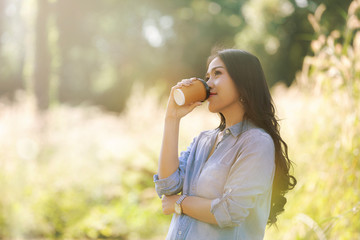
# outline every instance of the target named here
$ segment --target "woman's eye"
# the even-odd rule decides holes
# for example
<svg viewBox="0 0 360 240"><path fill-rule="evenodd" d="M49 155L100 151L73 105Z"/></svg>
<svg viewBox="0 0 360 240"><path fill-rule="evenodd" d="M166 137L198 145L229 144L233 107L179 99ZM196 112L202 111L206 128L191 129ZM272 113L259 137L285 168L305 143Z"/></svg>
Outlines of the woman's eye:
<svg viewBox="0 0 360 240"><path fill-rule="evenodd" d="M221 72L219 71L215 71L214 74L216 76L221 74Z"/></svg>

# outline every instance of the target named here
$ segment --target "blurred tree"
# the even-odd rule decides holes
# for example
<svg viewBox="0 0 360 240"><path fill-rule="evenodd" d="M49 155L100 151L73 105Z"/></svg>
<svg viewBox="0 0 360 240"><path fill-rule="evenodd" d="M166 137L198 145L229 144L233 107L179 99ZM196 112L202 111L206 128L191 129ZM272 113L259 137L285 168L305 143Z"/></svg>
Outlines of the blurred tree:
<svg viewBox="0 0 360 240"><path fill-rule="evenodd" d="M5 3L4 1L6 0L0 0L0 41L2 38L4 30L4 11ZM2 55L2 49L1 40L0 42L0 58Z"/></svg>
<svg viewBox="0 0 360 240"><path fill-rule="evenodd" d="M160 83L167 88L162 94L168 94L169 87L181 79L194 76L203 77L206 70L206 60L213 46L236 47L251 51L261 59L270 85L280 81L290 84L301 66L303 58L308 52L310 42L314 34L307 17L308 13L313 13L318 5L325 1L315 0L249 0L245 1L227 0L193 0L175 1L160 0L114 1L80 0L76 1L66 0L51 1L51 10L47 1L39 1L39 8L36 29L37 39L36 44L35 91L46 107L48 100L49 76L56 75L57 83L56 95L61 103L79 104L85 101L94 104L102 105L110 110L120 112L123 108L135 82L141 82L147 87ZM333 0L326 0L327 8L323 18L323 31L329 26L334 26L341 30L350 0L339 1ZM13 81L15 72L22 76L24 71L21 67L15 68L4 64L0 73L0 86ZM55 24L48 24L51 18L55 18ZM47 38L51 38L50 47ZM4 25L9 25L8 18ZM7 55L4 60L10 60ZM6 85L5 89L11 89Z"/></svg>
<svg viewBox="0 0 360 240"><path fill-rule="evenodd" d="M56 21L59 34L59 45L60 61L59 74L60 78L59 85L59 98L61 102L65 102L77 104L86 100L98 104L105 105L109 110L119 111L122 109L129 94L132 82L140 73L142 52L145 51L144 47L137 43L141 42L141 31L138 30L141 28L141 15L133 11L144 10L140 7L130 1L113 1L101 2L92 0L80 1L75 2L67 0L57 1L55 8ZM132 11L127 11L127 9L135 9Z"/></svg>
<svg viewBox="0 0 360 240"><path fill-rule="evenodd" d="M83 100L89 97L89 81L91 81L91 75L96 68L94 68L94 56L95 49L90 48L88 44L91 44L91 35L88 31L92 28L95 29L96 25L90 25L87 14L92 1L88 3L80 1L72 2L74 1L63 0L65 1L57 1L55 6L56 26L58 27L59 35L58 39L60 59L59 76L59 86L58 90L59 100L62 102L80 103L79 99Z"/></svg>
<svg viewBox="0 0 360 240"><path fill-rule="evenodd" d="M162 10L164 16L171 16L173 23L172 29L173 33L171 37L165 42L164 47L167 53L164 57L164 64L168 63L169 68L164 70L162 78L168 79L171 85L183 78L194 77L204 77L206 70L206 61L211 49L215 46L230 47L234 46L234 36L239 30L243 21L242 17L239 14L242 4L240 1L199 1L190 0L178 2L175 6L170 7L163 3L166 8ZM161 15L158 20L161 24L162 17Z"/></svg>
<svg viewBox="0 0 360 240"><path fill-rule="evenodd" d="M24 64L24 46L20 45L23 43L25 35L21 17L20 19L20 11L18 11L21 7L23 1L11 2L13 1L0 0L0 74L0 95L4 95L11 99L13 98L16 90L24 88L23 74Z"/></svg>
<svg viewBox="0 0 360 240"><path fill-rule="evenodd" d="M51 60L49 52L48 35L48 28L47 30L48 22L48 17L49 5L48 0L37 0L37 9L36 28L35 55L34 78L34 90L37 100L38 105L40 109L47 109L49 105L49 90L50 82L49 84L50 76L50 62Z"/></svg>
<svg viewBox="0 0 360 240"><path fill-rule="evenodd" d="M110 110L121 111L124 106L134 82L143 82L147 87L164 80L171 85L185 77L198 76L203 77L205 69L205 61L211 47L218 42L232 46L234 42L232 37L238 30L241 20L237 17L240 7L238 3L230 1L231 4L220 4L207 1L200 3L193 1L186 1L179 3L170 3L164 0L151 2L117 1L98 2L98 1L74 2L67 0L57 1L54 7L57 21L60 60L59 75L59 98L61 102L67 102L77 104L85 100L89 100L94 103L104 105ZM233 20L230 25L227 15Z"/></svg>
<svg viewBox="0 0 360 240"><path fill-rule="evenodd" d="M5 0L0 0L0 62L3 63L4 59L3 53L2 49L3 47L1 43L3 41L1 41L3 37L4 29L4 14ZM3 70L1 66L0 69L0 77L1 77ZM1 86L2 84L0 86L0 90L1 88Z"/></svg>
<svg viewBox="0 0 360 240"><path fill-rule="evenodd" d="M346 12L350 4L351 0L338 1L336 0L328 0L324 1L316 0L254 0L252 1L247 1L242 10L242 14L245 18L246 25L236 36L236 46L240 48L245 48L257 55L261 59L270 85L276 84L274 83L281 81L289 85L294 80L296 72L301 68L304 56L310 53L309 49L310 41L315 38L313 30L308 20L308 13L314 13L320 4L324 3L327 8L323 18L324 24L322 25L324 33L328 33L329 29L337 29L342 30L345 24L346 18Z"/></svg>

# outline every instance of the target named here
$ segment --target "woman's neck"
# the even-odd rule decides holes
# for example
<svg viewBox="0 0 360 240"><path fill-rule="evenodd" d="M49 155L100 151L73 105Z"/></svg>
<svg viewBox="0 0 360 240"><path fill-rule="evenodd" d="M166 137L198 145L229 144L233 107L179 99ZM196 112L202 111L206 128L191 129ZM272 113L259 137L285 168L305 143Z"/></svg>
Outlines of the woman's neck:
<svg viewBox="0 0 360 240"><path fill-rule="evenodd" d="M239 103L240 104L236 104L229 108L221 112L225 118L226 128L230 127L242 121L245 113L243 105Z"/></svg>

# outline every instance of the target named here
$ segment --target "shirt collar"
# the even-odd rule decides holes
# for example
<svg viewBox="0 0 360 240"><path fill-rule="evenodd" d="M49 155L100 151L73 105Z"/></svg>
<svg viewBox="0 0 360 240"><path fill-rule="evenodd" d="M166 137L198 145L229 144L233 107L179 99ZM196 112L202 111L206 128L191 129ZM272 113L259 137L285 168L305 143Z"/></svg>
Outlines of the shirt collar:
<svg viewBox="0 0 360 240"><path fill-rule="evenodd" d="M225 129L224 132L226 133L227 130L229 130L233 136L237 137L238 136L244 132L252 128L255 128L256 126L248 120L244 120L230 127Z"/></svg>

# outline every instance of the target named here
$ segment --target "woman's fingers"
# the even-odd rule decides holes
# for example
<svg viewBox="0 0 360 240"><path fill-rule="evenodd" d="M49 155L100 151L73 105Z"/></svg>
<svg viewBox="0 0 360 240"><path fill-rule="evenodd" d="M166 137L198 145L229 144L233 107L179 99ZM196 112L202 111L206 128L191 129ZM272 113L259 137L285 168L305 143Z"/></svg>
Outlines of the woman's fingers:
<svg viewBox="0 0 360 240"><path fill-rule="evenodd" d="M174 99L174 94L175 90L183 86L188 86L192 84L192 82L197 78L193 78L189 79L184 79L171 88L170 96L169 96L167 109L166 114L167 117L171 117L175 118L180 119L192 111L196 107L201 105L201 102L196 102L189 105L183 105L181 106L177 105Z"/></svg>
<svg viewBox="0 0 360 240"><path fill-rule="evenodd" d="M202 102L196 102L192 103L189 107L189 112L190 112L195 108L202 105Z"/></svg>
<svg viewBox="0 0 360 240"><path fill-rule="evenodd" d="M167 215L170 214L174 213L174 207L175 203L179 197L178 195L172 195L170 196L164 196L161 201L162 201L162 205L163 213Z"/></svg>
<svg viewBox="0 0 360 240"><path fill-rule="evenodd" d="M196 81L196 78L194 77L189 79L184 79L177 83L176 86L178 88L182 87L183 86L190 86L195 79Z"/></svg>

